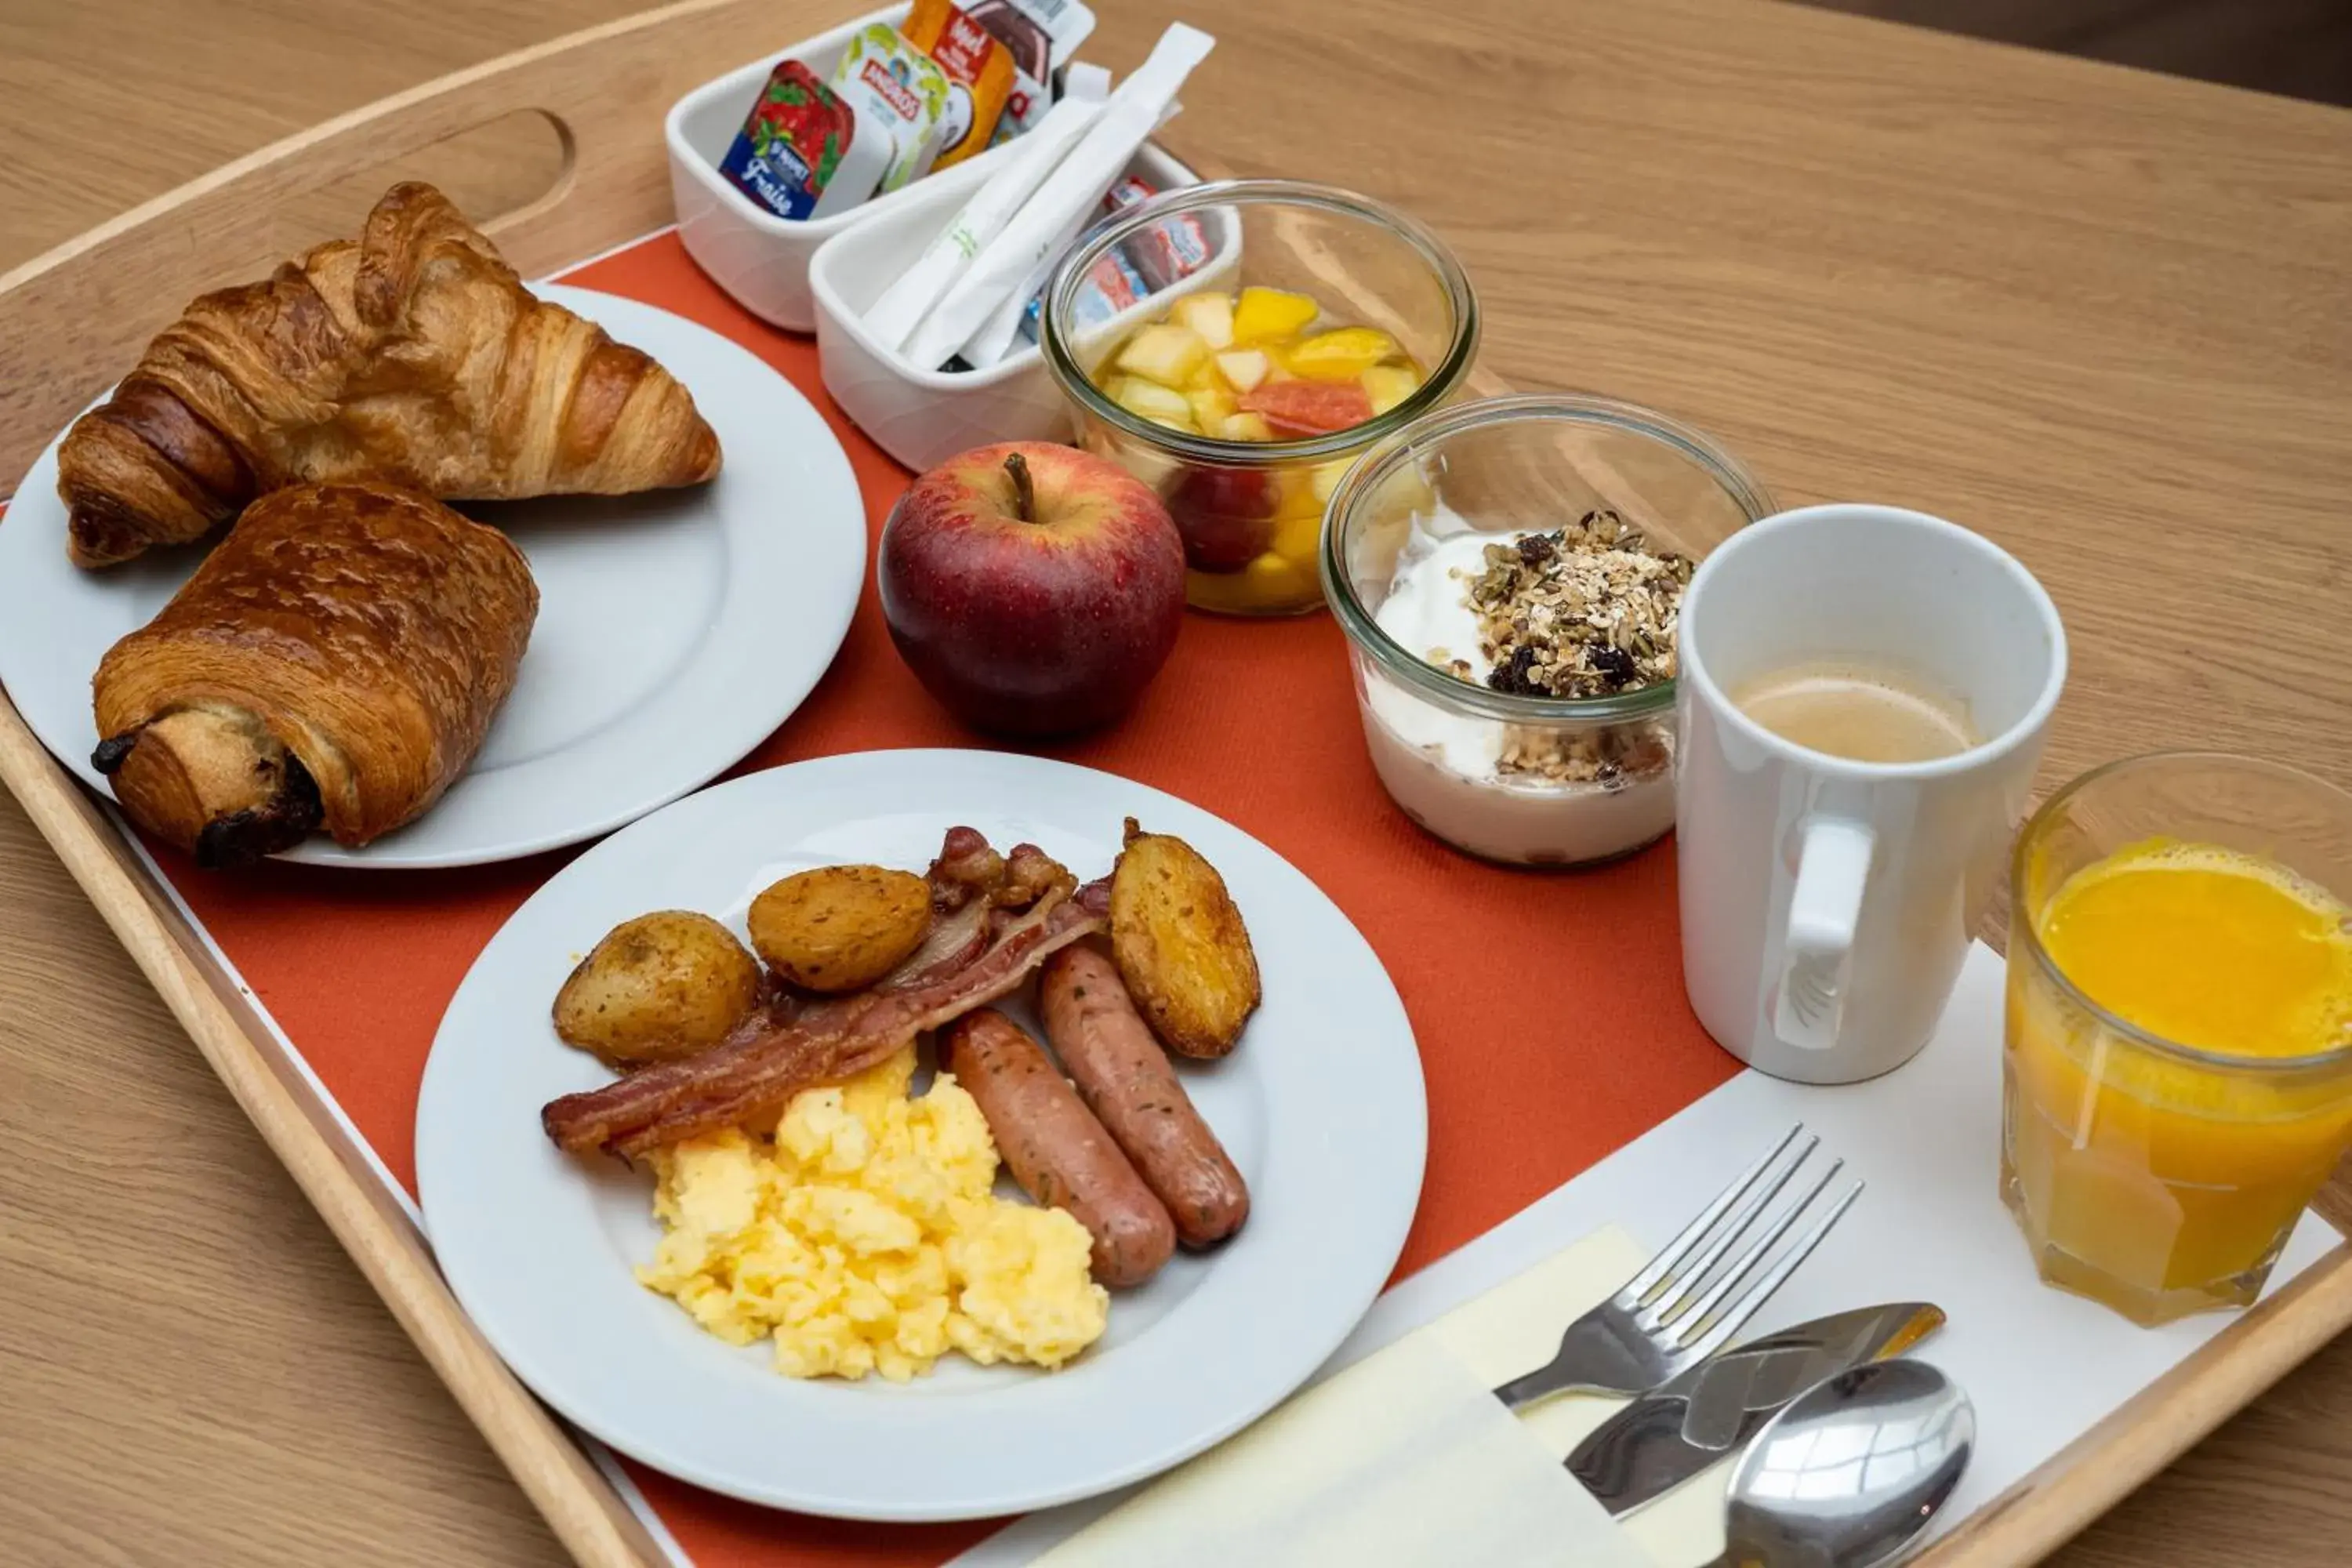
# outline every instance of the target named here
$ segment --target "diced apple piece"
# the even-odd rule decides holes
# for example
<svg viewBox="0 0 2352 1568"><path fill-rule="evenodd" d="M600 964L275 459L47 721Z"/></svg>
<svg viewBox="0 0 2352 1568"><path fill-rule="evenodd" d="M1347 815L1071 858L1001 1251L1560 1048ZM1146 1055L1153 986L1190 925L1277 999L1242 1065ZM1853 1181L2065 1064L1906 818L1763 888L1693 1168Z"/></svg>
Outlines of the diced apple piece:
<svg viewBox="0 0 2352 1568"><path fill-rule="evenodd" d="M1087 447L1121 467L1164 498L1172 491L1190 470L1181 460L1126 438L1114 437L1108 439L1098 438Z"/></svg>
<svg viewBox="0 0 2352 1568"><path fill-rule="evenodd" d="M1232 296L1221 293L1202 293L1188 296L1177 301L1171 310L1171 320L1193 331L1213 351L1228 349L1234 344L1234 300Z"/></svg>
<svg viewBox="0 0 2352 1568"><path fill-rule="evenodd" d="M1309 325L1319 313L1319 308L1310 296L1255 286L1243 289L1233 321L1233 343L1245 345L1290 337Z"/></svg>
<svg viewBox="0 0 2352 1568"><path fill-rule="evenodd" d="M1214 430L1225 418L1237 412L1234 394L1220 385L1188 393L1188 400L1194 420L1203 431Z"/></svg>
<svg viewBox="0 0 2352 1568"><path fill-rule="evenodd" d="M1182 388L1188 377L1206 360L1209 345L1191 328L1169 321L1143 327L1121 348L1116 362L1118 368L1171 389Z"/></svg>
<svg viewBox="0 0 2352 1568"><path fill-rule="evenodd" d="M1230 390L1228 384L1221 374L1213 357L1206 360L1185 379L1181 388L1188 394L1206 390Z"/></svg>
<svg viewBox="0 0 2352 1568"><path fill-rule="evenodd" d="M1119 378L1109 391L1113 402L1143 418L1181 429L1194 429L1192 406L1184 394L1136 374Z"/></svg>
<svg viewBox="0 0 2352 1568"><path fill-rule="evenodd" d="M1290 348L1283 358L1293 374L1304 379L1331 382L1355 380L1375 365L1402 353L1394 339L1383 332L1372 328L1352 327L1319 333Z"/></svg>
<svg viewBox="0 0 2352 1568"><path fill-rule="evenodd" d="M1377 364L1363 372L1360 379L1376 415L1386 412L1402 402L1420 387L1419 375L1409 366L1391 364Z"/></svg>
<svg viewBox="0 0 2352 1568"><path fill-rule="evenodd" d="M1246 393L1265 380L1271 368L1271 363L1266 353L1258 350L1232 350L1215 354L1213 365L1234 392Z"/></svg>
<svg viewBox="0 0 2352 1568"><path fill-rule="evenodd" d="M1223 439L1237 441L1270 442L1276 438L1274 430L1262 416L1253 413L1237 413L1227 416L1215 428L1215 433Z"/></svg>

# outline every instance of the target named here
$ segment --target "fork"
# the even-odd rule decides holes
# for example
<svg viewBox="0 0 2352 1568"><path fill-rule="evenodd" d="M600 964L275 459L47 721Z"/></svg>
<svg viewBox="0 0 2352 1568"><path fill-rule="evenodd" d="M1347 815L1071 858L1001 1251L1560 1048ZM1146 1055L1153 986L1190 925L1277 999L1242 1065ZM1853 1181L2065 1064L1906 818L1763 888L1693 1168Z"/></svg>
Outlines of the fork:
<svg viewBox="0 0 2352 1568"><path fill-rule="evenodd" d="M1492 1392L1510 1409L1563 1392L1633 1395L1648 1392L1719 1349L1800 1266L1859 1195L1864 1184L1856 1180L1749 1285L1748 1279L1843 1168L1835 1159L1805 1193L1778 1215L1764 1234L1727 1263L1726 1257L1820 1145L1819 1135L1808 1135L1793 1159L1782 1165L1780 1156L1806 1131L1801 1122L1712 1202L1622 1288L1570 1325L1549 1363L1496 1386Z"/></svg>

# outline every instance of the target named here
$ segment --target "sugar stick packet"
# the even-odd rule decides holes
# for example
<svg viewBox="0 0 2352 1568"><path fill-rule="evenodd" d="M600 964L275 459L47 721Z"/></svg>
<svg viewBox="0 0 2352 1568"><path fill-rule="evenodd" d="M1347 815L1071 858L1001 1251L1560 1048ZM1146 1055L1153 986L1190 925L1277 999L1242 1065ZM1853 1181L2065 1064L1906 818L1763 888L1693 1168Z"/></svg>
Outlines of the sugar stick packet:
<svg viewBox="0 0 2352 1568"><path fill-rule="evenodd" d="M965 205L865 315L866 326L883 344L893 351L904 348L922 320L1059 163L1101 113L1109 90L1109 72L1097 65L1076 64L1069 68L1066 94L1020 142L998 173L978 189Z"/></svg>
<svg viewBox="0 0 2352 1568"><path fill-rule="evenodd" d="M905 350L908 363L928 369L942 365L961 349L974 366L993 365L1013 341L1027 297L1020 289L1040 264L1059 253L1091 219L1097 203L1164 116L1184 79L1214 46L1213 37L1179 22L1169 26L1147 60L1112 92L1097 119L999 233L980 253L917 329Z"/></svg>

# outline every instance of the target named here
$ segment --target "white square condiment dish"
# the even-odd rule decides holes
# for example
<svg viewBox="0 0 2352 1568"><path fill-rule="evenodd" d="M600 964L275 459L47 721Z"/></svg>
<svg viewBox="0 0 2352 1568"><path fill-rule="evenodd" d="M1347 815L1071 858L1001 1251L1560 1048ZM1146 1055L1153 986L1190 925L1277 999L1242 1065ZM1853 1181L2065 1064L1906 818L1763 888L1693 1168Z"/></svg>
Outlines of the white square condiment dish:
<svg viewBox="0 0 2352 1568"><path fill-rule="evenodd" d="M971 447L1002 441L1067 439L1071 430L1066 400L1052 378L1035 344L1023 341L999 363L982 370L955 373L915 365L875 338L861 318L971 197L974 183L953 184L934 178L920 181L892 198L894 205L873 221L845 229L821 247L809 268L823 380L846 416L897 460L919 471ZM1239 266L1240 235L1229 210L1203 213L1213 249L1202 268L1127 309L1096 330L1113 335L1159 313L1181 294L1221 285ZM1146 142L1124 171L1164 190L1199 184L1199 175L1155 143Z"/></svg>
<svg viewBox="0 0 2352 1568"><path fill-rule="evenodd" d="M740 191L719 169L773 67L786 58L801 59L820 78L829 78L854 34L876 22L898 26L912 7L898 4L866 14L831 30L763 57L690 91L672 107L664 123L679 237L691 258L730 295L761 319L785 329L806 333L816 325L809 282L810 261L823 243L848 229L903 209L911 200L953 191L961 201L1003 163L1012 142L832 216L798 222L779 217Z"/></svg>

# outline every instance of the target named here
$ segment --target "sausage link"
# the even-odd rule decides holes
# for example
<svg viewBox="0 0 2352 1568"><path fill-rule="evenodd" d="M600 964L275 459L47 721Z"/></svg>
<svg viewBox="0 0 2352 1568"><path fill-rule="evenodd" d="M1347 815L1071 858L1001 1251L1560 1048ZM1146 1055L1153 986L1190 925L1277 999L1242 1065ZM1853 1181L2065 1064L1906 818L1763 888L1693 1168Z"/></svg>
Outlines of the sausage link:
<svg viewBox="0 0 2352 1568"><path fill-rule="evenodd" d="M1175 1248L1175 1229L1170 1215L1037 1043L1003 1013L984 1008L959 1019L941 1037L940 1064L975 1100L1016 1180L1034 1202L1069 1211L1093 1237L1092 1273L1106 1287L1123 1288L1144 1283L1164 1265Z"/></svg>
<svg viewBox="0 0 2352 1568"><path fill-rule="evenodd" d="M1243 1177L1192 1102L1167 1056L1139 1013L1111 959L1081 943L1064 949L1049 959L1041 974L1041 1011L1049 1039L1084 1103L1101 1121L1170 1214L1184 1246L1206 1247L1237 1231L1247 1216L1250 1198Z"/></svg>

